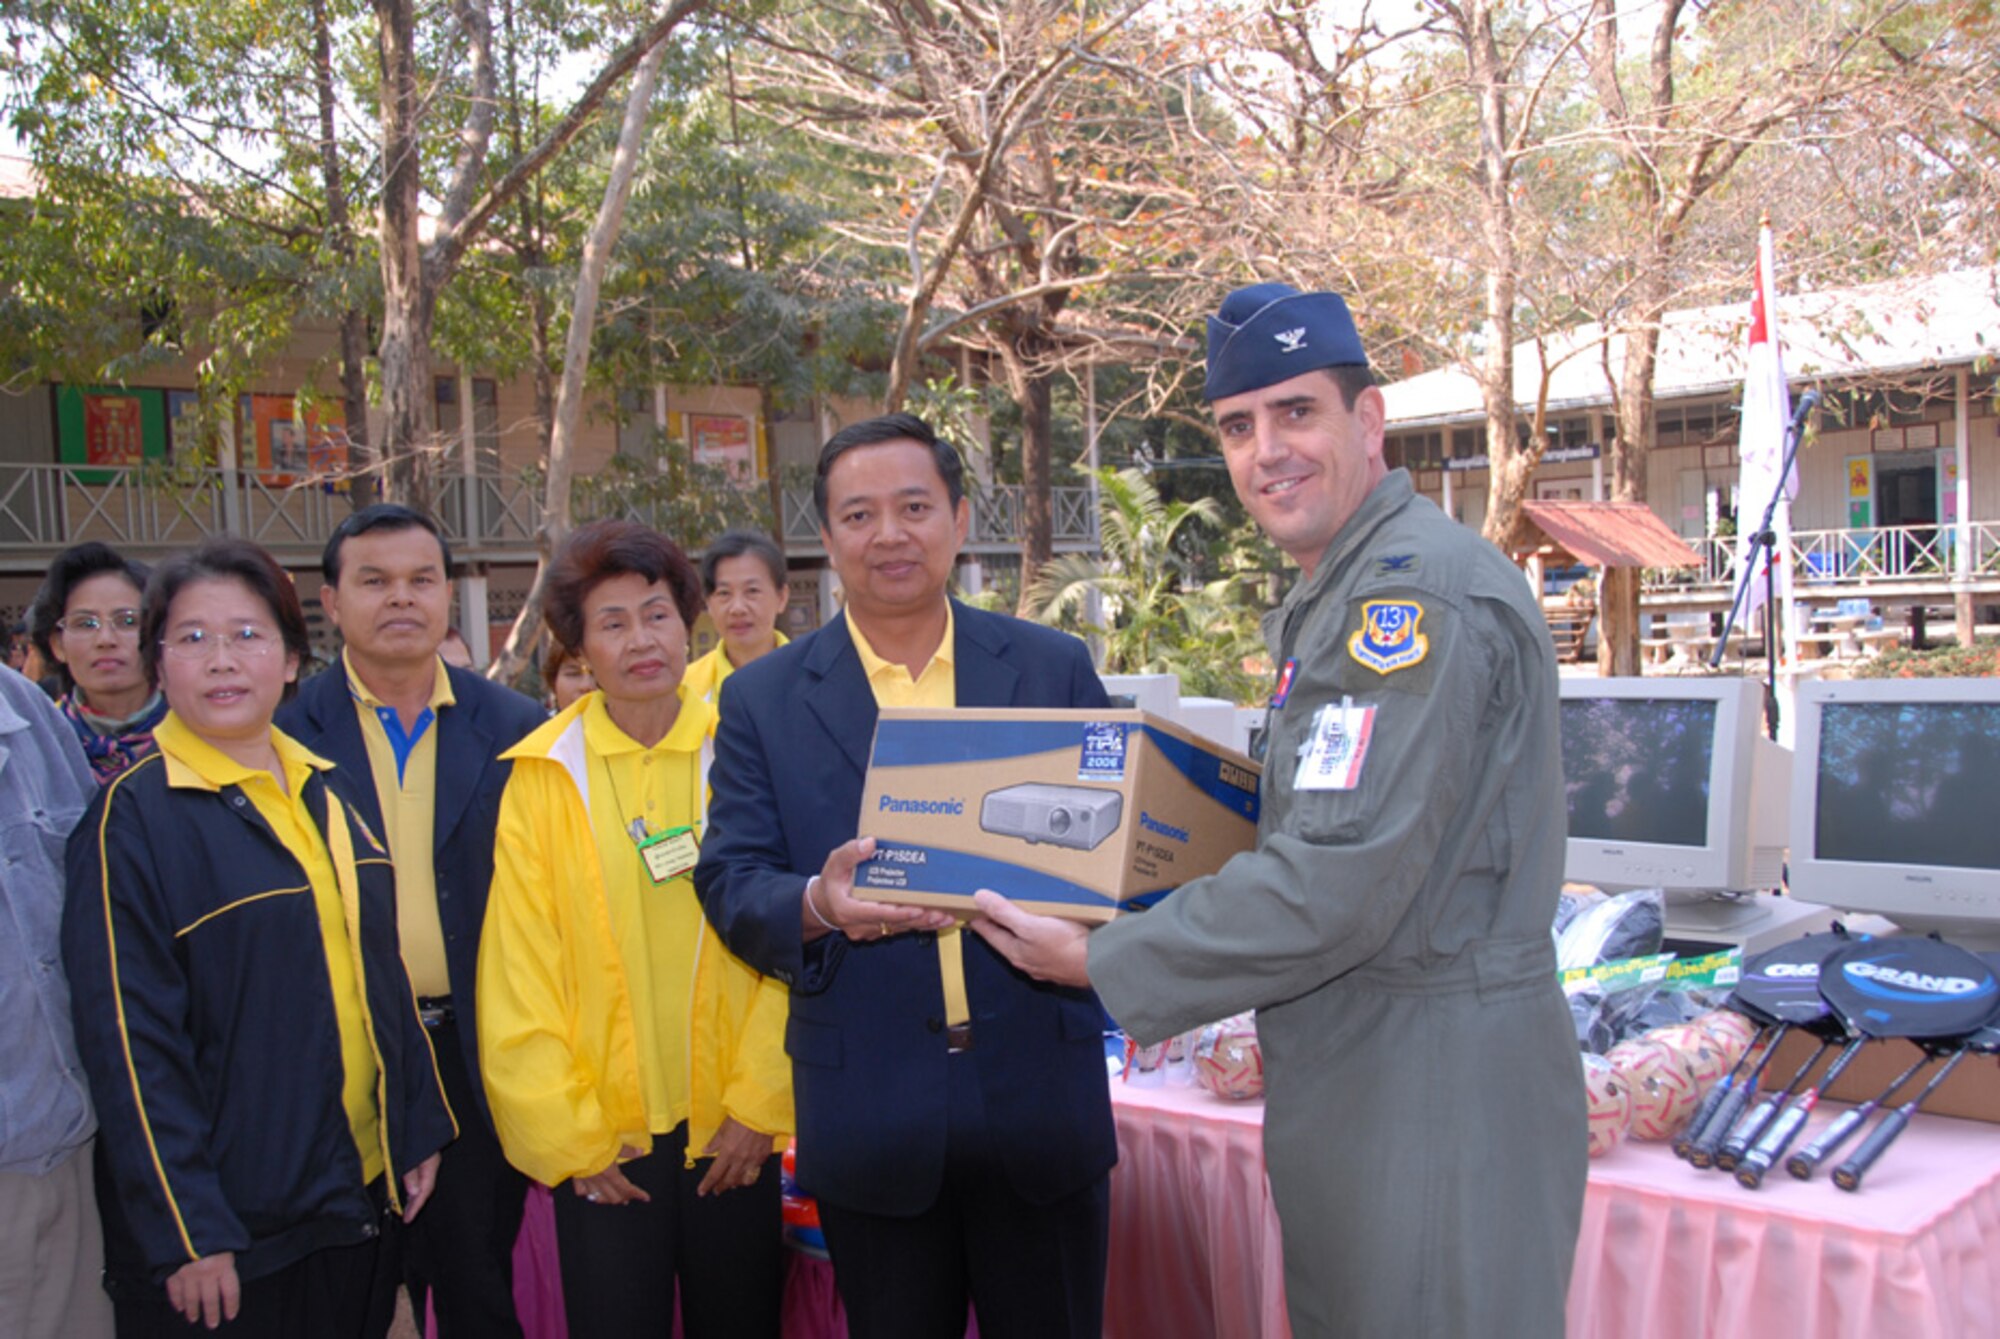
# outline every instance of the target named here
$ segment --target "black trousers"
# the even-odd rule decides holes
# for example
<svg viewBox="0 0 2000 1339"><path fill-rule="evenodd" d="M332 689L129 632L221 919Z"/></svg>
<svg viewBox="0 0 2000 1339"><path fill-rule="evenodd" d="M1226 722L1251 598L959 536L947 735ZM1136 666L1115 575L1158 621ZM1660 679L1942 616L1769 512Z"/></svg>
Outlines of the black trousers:
<svg viewBox="0 0 2000 1339"><path fill-rule="evenodd" d="M228 1339L383 1339L393 1322L399 1277L400 1231L394 1214L385 1212L378 1218L383 1231L366 1243L317 1251L271 1274L242 1283L239 1315L213 1331L189 1322L170 1305L164 1288L112 1288L117 1339L192 1339L213 1333ZM380 1181L375 1188L380 1201Z"/></svg>
<svg viewBox="0 0 2000 1339"><path fill-rule="evenodd" d="M783 1285L779 1158L774 1153L754 1186L698 1198L695 1193L709 1162L685 1170L686 1124L655 1139L652 1154L620 1166L625 1176L652 1197L649 1203L591 1204L566 1183L554 1191L555 1218L566 1316L570 1335L600 1339L640 1336L662 1339L671 1334L677 1289L685 1339L778 1339Z"/></svg>
<svg viewBox="0 0 2000 1339"><path fill-rule="evenodd" d="M495 1134L476 1104L457 1021L448 1019L428 1030L445 1094L459 1125L460 1137L443 1151L433 1196L404 1233L404 1278L420 1328L428 1299L436 1312L439 1339L519 1339L522 1334L514 1304L512 1254L523 1216L528 1180L507 1162Z"/></svg>
<svg viewBox="0 0 2000 1339"><path fill-rule="evenodd" d="M939 1200L917 1216L898 1217L861 1213L820 1200L820 1216L852 1339L963 1339L970 1303L983 1339L1100 1339L1102 1328L1110 1214L1109 1175L1047 1206L1030 1204L1013 1189L984 1113L977 1074L967 1054L951 1059L947 1164Z"/></svg>

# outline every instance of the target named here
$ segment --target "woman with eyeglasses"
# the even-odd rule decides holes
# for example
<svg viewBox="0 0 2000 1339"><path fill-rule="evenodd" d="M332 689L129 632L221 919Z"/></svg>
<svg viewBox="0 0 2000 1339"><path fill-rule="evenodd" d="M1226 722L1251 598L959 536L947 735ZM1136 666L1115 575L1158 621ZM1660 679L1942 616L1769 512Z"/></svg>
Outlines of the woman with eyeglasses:
<svg viewBox="0 0 2000 1339"><path fill-rule="evenodd" d="M182 1334L191 1323L251 1336L382 1336L392 1321L397 1274L383 1238L429 1198L440 1148L456 1135L398 951L391 862L328 764L271 725L309 649L305 621L291 580L261 548L240 539L213 539L156 570L143 603L138 648L171 708L154 733L157 748L102 789L70 838L63 946L77 1035L107 1154L106 1271L121 1337Z"/></svg>
<svg viewBox="0 0 2000 1339"><path fill-rule="evenodd" d="M549 568L547 622L558 643L590 664L597 686L502 756L514 763L497 822L494 878L480 947L477 1000L483 1078L501 1143L513 1165L555 1191L555 1230L569 1333L599 1339L666 1334L677 1303L688 1339L777 1339L783 1265L778 1155L793 1125L789 1060L782 1049L788 992L731 955L704 919L691 880L704 829L713 710L685 686L690 624L700 610L699 576L674 543L636 522L608 520L578 528Z"/></svg>
<svg viewBox="0 0 2000 1339"><path fill-rule="evenodd" d="M55 558L29 611L29 634L45 665L53 666L63 690L57 704L79 739L100 785L108 782L153 750L152 734L168 708L146 670L138 639L141 600L149 569L94 540L71 547Z"/></svg>

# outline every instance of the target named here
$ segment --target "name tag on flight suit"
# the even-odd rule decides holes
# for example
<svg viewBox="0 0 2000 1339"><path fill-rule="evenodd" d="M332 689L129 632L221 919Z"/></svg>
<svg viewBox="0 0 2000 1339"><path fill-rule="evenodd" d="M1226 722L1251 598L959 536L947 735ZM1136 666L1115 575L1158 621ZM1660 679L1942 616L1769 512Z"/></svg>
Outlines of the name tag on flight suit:
<svg viewBox="0 0 2000 1339"><path fill-rule="evenodd" d="M1338 703L1326 703L1316 713L1306 742L1301 746L1293 788L1298 791L1351 790L1358 785L1370 740L1376 707L1355 705L1351 697L1345 697Z"/></svg>

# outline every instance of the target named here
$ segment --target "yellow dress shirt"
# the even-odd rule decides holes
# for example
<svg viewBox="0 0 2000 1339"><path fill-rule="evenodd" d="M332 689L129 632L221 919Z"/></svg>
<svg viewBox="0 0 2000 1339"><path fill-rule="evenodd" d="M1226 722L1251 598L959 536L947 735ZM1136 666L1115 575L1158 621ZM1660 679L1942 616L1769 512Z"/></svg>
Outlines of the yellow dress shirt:
<svg viewBox="0 0 2000 1339"><path fill-rule="evenodd" d="M603 873L607 906L630 990L641 1089L650 1131L665 1134L690 1117L689 1009L703 920L693 887L691 870L664 883L655 883L638 850L631 825L642 820L649 835L691 825L699 836L704 807L704 749L715 720L713 710L682 685L680 713L664 738L649 749L631 738L612 719L600 691L590 694L583 712L591 823Z"/></svg>
<svg viewBox="0 0 2000 1339"><path fill-rule="evenodd" d="M306 874L318 916L343 1057L343 1107L362 1162L364 1182L371 1183L384 1172L386 1163L378 1100L379 1071L370 1016L356 967L357 953L349 935L346 909L327 843L303 799L303 788L312 770L329 770L332 765L274 727L270 733L287 779L282 791L271 773L243 766L208 743L169 712L154 733L166 766L169 786L218 791L226 785L237 785Z"/></svg>
<svg viewBox="0 0 2000 1339"><path fill-rule="evenodd" d="M404 732L398 713L367 690L343 650L343 665L359 721L395 872L398 935L405 967L416 995L441 998L452 993L436 890L434 843L438 711L456 702L443 661L438 660L431 699L412 732Z"/></svg>
<svg viewBox="0 0 2000 1339"><path fill-rule="evenodd" d="M919 674L912 676L906 666L883 659L850 616L847 625L878 707L913 707L948 710L956 707L954 646L955 618L948 602L945 629L938 648ZM938 932L938 946L947 1024L955 1026L969 1021L970 1012L964 979L962 930L957 926Z"/></svg>
<svg viewBox="0 0 2000 1339"><path fill-rule="evenodd" d="M688 693L713 706L719 706L719 695L722 684L736 668L727 656L725 646L719 642L712 650L693 661L688 667L683 683ZM776 646L783 647L790 640L783 632L776 632Z"/></svg>

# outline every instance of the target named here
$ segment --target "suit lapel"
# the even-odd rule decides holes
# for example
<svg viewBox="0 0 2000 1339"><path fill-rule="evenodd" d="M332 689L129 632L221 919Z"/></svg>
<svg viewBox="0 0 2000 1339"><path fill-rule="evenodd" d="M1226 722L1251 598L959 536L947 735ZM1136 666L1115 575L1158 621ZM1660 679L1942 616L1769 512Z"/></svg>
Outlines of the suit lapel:
<svg viewBox="0 0 2000 1339"><path fill-rule="evenodd" d="M485 767L494 759L493 741L471 716L472 708L462 703L442 709L433 728L438 731L434 793L433 826L435 852L441 855L468 807Z"/></svg>
<svg viewBox="0 0 2000 1339"><path fill-rule="evenodd" d="M1002 621L954 601L956 701L961 707L1005 707L1013 705L1020 674L1010 661L1011 643Z"/></svg>
<svg viewBox="0 0 2000 1339"><path fill-rule="evenodd" d="M362 817L372 831L383 832L382 808L361 728L356 703L349 688L344 667L338 662L307 685L307 717L314 735L299 742L345 771L353 783L349 789L362 811ZM441 751L439 776L445 775Z"/></svg>
<svg viewBox="0 0 2000 1339"><path fill-rule="evenodd" d="M803 694L808 708L860 773L866 770L878 710L856 652L843 614L815 635L804 666L810 682Z"/></svg>

